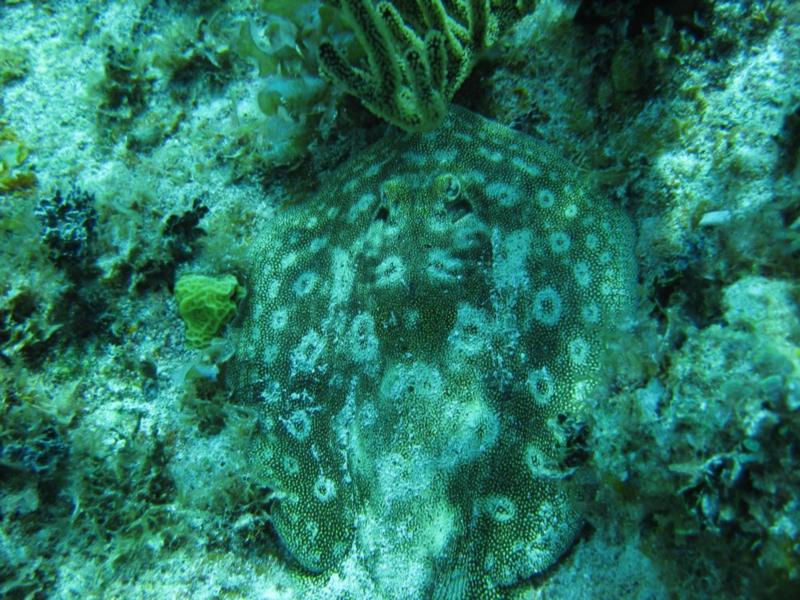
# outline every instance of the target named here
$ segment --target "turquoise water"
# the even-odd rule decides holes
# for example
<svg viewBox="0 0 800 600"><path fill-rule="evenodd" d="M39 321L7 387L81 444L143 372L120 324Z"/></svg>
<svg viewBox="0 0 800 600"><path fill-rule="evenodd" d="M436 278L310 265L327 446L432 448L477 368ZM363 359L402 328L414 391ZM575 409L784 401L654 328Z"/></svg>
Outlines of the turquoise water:
<svg viewBox="0 0 800 600"><path fill-rule="evenodd" d="M800 219L800 14L795 2L581 3L495 3L485 17L462 1L382 4L361 1L106 2L86 1L0 3L0 570L0 596L11 598L759 598L795 597L798 585L798 468L800 333L797 278Z"/></svg>

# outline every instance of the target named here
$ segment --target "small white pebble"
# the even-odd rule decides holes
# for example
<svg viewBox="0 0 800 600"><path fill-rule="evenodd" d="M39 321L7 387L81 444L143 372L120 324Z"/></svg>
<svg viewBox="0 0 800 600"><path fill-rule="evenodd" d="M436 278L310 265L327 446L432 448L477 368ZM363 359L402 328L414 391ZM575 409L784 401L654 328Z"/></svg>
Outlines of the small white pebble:
<svg viewBox="0 0 800 600"><path fill-rule="evenodd" d="M717 226L727 224L731 219L731 212L727 210L722 210L718 211L711 211L704 214L699 223L700 226Z"/></svg>

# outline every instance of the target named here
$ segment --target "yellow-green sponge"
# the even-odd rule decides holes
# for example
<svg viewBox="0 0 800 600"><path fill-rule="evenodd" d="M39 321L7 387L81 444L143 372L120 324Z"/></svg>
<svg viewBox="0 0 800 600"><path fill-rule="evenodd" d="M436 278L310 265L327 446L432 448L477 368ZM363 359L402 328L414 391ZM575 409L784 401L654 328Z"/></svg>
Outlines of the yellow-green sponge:
<svg viewBox="0 0 800 600"><path fill-rule="evenodd" d="M185 324L187 344L197 348L206 347L222 328L236 313L238 301L244 296L245 291L234 275L224 275L216 277L193 274L188 274L179 278L175 287L175 296L179 314Z"/></svg>

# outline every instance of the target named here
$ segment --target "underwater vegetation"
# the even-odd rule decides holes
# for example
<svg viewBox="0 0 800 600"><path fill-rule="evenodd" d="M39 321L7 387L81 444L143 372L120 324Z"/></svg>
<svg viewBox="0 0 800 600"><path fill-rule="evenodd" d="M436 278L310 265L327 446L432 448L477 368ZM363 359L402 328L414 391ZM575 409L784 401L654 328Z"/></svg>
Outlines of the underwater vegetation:
<svg viewBox="0 0 800 600"><path fill-rule="evenodd" d="M188 343L195 347L205 347L217 336L224 325L236 314L237 302L245 293L234 276L211 277L197 274L187 274L179 278L175 285L175 295L178 311L186 326L186 338Z"/></svg>
<svg viewBox="0 0 800 600"><path fill-rule="evenodd" d="M0 119L0 193L7 193L15 190L29 188L35 185L36 178L26 161L29 154L29 149L13 130L4 122Z"/></svg>
<svg viewBox="0 0 800 600"><path fill-rule="evenodd" d="M0 1L0 595L4 598L257 598L467 600L474 598L800 598L800 310L800 11L793 0L579 1L573 0L64 0Z"/></svg>
<svg viewBox="0 0 800 600"><path fill-rule="evenodd" d="M797 560L798 471L794 464L793 449L797 447L800 392L796 374L800 330L792 283L747 276L731 284L723 292L724 321L692 334L674 355L668 368L640 389L615 396L605 403L603 415L595 414L591 428L597 470L609 485L604 492L610 497L635 495L637 507L646 506L652 520L645 528L657 527L665 554L672 552L690 556L698 565L723 564L735 570L740 561L750 560L758 567L744 576L741 586L770 592L795 588L800 564Z"/></svg>
<svg viewBox="0 0 800 600"><path fill-rule="evenodd" d="M318 49L323 74L335 83L357 97L369 110L405 131L425 131L440 125L454 94L468 76L478 55L495 43L503 28L530 10L529 2L514 0L487 2L480 0L469 0L414 2L382 2L375 4L368 0L332 0L328 3L339 9L365 55L367 65L353 66L330 40L323 42Z"/></svg>

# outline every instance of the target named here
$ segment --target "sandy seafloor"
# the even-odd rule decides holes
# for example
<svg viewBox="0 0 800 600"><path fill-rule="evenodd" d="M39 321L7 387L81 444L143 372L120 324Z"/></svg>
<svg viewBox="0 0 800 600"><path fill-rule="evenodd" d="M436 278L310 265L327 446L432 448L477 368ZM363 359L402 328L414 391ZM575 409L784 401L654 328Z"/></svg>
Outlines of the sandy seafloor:
<svg viewBox="0 0 800 600"><path fill-rule="evenodd" d="M272 217L302 201L345 158L393 130L318 77L315 50L323 36L312 21L275 20L257 1L0 1L0 597L11 598L380 598L387 587L353 554L332 573L309 577L287 558L268 522L268 491L252 470L253 413L230 397L219 371L235 349L237 326L227 327L209 351L188 346L174 296L175 278L186 272L247 276L249 248L269 232ZM800 116L800 5L792 0L580 3L545 0L481 59L453 101L544 141L586 171L635 224L638 277L634 312L625 324L630 338L607 355L608 380L586 403L583 466L593 492L582 507L587 523L575 543L551 568L516 587L513 598L789 598L800 592ZM247 46L247 27L265 60L258 66ZM396 597L423 597L412 572L407 589Z"/></svg>

